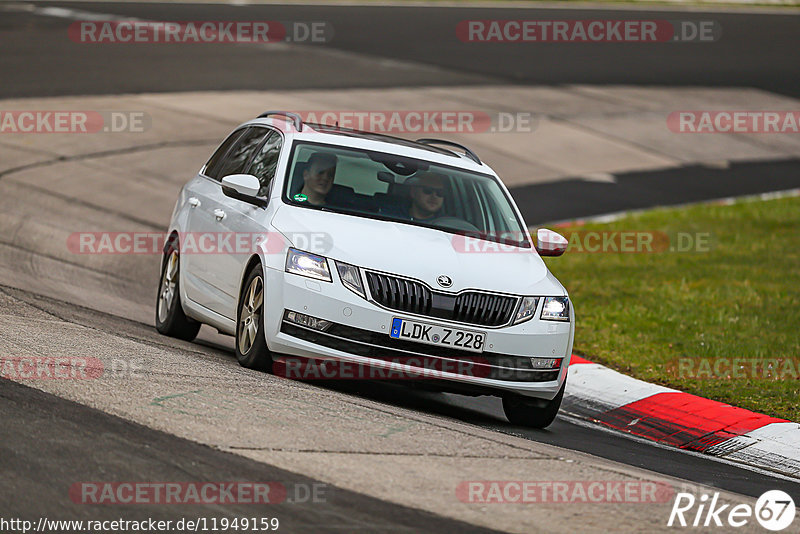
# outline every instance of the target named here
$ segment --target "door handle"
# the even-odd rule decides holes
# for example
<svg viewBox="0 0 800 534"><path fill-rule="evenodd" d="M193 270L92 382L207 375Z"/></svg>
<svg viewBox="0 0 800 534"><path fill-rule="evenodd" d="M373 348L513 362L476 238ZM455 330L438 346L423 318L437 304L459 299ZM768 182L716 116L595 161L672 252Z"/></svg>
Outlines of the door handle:
<svg viewBox="0 0 800 534"><path fill-rule="evenodd" d="M195 208L199 206L200 204L200 200L195 197L190 197L188 200L188 204L189 204L191 208Z"/></svg>
<svg viewBox="0 0 800 534"><path fill-rule="evenodd" d="M219 221L223 220L226 216L225 212L221 209L215 209L213 213L218 222Z"/></svg>

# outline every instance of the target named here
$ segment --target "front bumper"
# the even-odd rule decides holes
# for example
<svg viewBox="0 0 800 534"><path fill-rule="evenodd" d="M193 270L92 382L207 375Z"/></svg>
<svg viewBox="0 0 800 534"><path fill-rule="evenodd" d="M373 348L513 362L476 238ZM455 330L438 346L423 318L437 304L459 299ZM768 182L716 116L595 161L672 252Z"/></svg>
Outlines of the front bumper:
<svg viewBox="0 0 800 534"><path fill-rule="evenodd" d="M275 269L266 269L265 328L268 346L275 353L314 359L335 360L366 366L375 365L401 373L405 376L413 376L420 369L414 363L415 359L442 362L436 373L437 378L498 395L509 392L551 400L558 392L566 377L574 334L574 316L569 323L538 320L539 309L533 319L517 325L497 328L481 327L385 309L360 297L342 286L335 274L333 283L321 282ZM483 354L389 338L393 317L431 322L452 327L486 332L486 339ZM286 309L335 323L325 333L285 321ZM531 357L564 359L559 370L535 370L530 362ZM465 368L458 362L468 362Z"/></svg>

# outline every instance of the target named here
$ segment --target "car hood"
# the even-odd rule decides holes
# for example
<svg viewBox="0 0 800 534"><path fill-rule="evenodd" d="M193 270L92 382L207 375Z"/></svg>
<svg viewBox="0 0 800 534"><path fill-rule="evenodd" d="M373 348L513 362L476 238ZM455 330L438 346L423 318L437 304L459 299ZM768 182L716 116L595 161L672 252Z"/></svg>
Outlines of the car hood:
<svg viewBox="0 0 800 534"><path fill-rule="evenodd" d="M454 292L470 288L525 295L566 295L565 289L549 272L544 263L534 249L523 249L480 240L465 241L464 237L433 229L406 224L283 205L275 214L271 224L295 247L368 269L390 273L420 280L436 289L442 289L436 280L441 274L450 277L453 285L445 291Z"/></svg>

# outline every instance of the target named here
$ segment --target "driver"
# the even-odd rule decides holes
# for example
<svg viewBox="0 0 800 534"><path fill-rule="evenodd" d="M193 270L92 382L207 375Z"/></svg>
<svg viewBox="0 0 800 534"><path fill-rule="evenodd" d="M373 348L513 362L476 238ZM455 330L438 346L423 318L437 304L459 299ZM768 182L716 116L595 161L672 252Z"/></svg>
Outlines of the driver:
<svg viewBox="0 0 800 534"><path fill-rule="evenodd" d="M410 195L412 202L408 212L409 218L413 221L423 221L432 220L440 216L444 201L446 179L446 175L428 171L424 171L417 174L412 183L410 191Z"/></svg>
<svg viewBox="0 0 800 534"><path fill-rule="evenodd" d="M307 167L303 172L304 185L300 193L306 196L308 203L317 206L326 204L328 194L332 188L338 160L336 155L322 152L317 152L310 156Z"/></svg>

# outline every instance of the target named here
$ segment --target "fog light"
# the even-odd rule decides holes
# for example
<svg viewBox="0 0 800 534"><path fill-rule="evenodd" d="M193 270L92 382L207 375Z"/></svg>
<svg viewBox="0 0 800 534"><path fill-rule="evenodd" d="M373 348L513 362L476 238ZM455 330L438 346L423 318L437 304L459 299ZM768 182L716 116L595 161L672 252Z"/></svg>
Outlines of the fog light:
<svg viewBox="0 0 800 534"><path fill-rule="evenodd" d="M357 267L341 262L335 261L343 285L363 298L366 298L359 269Z"/></svg>
<svg viewBox="0 0 800 534"><path fill-rule="evenodd" d="M533 369L540 369L551 370L560 369L563 358L531 358L531 361Z"/></svg>
<svg viewBox="0 0 800 534"><path fill-rule="evenodd" d="M325 320L292 311L287 311L285 317L287 321L299 325L323 332L327 330L332 324L330 321Z"/></svg>

